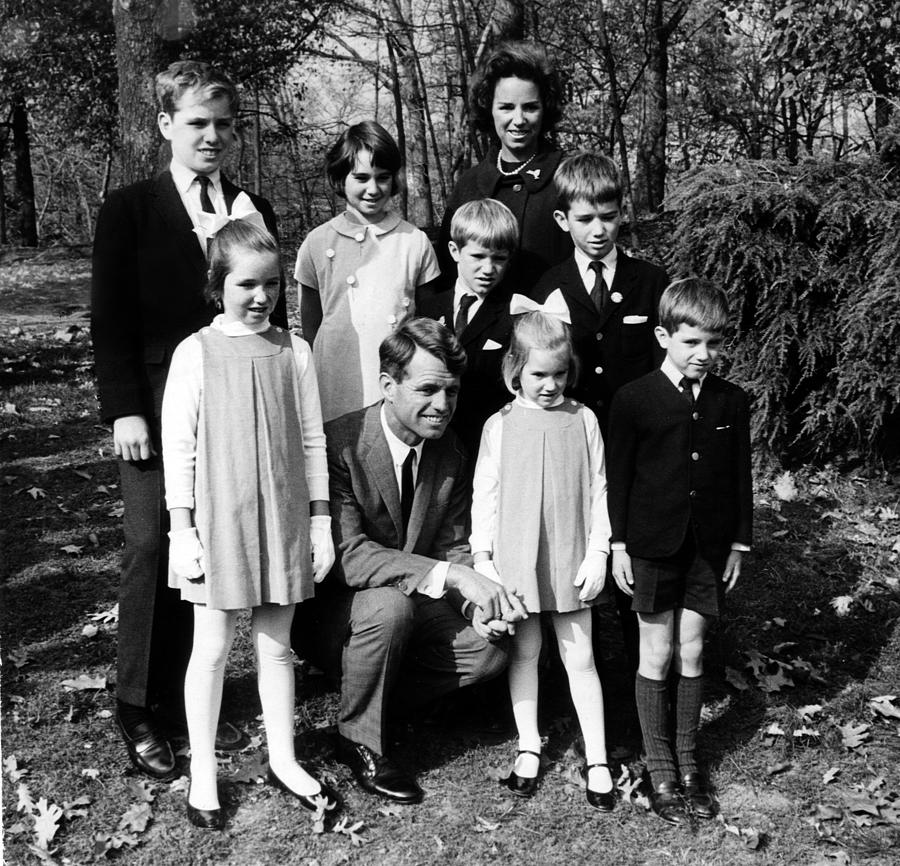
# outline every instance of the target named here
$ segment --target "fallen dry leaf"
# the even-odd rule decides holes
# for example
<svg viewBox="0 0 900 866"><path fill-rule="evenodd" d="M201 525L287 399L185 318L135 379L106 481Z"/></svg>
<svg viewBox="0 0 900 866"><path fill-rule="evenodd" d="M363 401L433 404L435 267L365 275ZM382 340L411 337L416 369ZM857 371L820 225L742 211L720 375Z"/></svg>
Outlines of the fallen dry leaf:
<svg viewBox="0 0 900 866"><path fill-rule="evenodd" d="M19 767L18 760L15 755L10 755L3 759L3 771L12 782L17 782L19 779L28 774L29 770Z"/></svg>
<svg viewBox="0 0 900 866"><path fill-rule="evenodd" d="M856 749L865 743L870 738L870 725L863 723L855 725L852 722L842 726L837 726L841 733L842 737L842 744L848 749Z"/></svg>
<svg viewBox="0 0 900 866"><path fill-rule="evenodd" d="M149 803L143 802L131 806L120 818L116 830L136 833L140 833L144 831L152 817L152 810Z"/></svg>
<svg viewBox="0 0 900 866"><path fill-rule="evenodd" d="M59 828L59 823L64 811L57 805L49 802L43 797L37 801L34 829L36 846L47 851Z"/></svg>
<svg viewBox="0 0 900 866"><path fill-rule="evenodd" d="M69 679L62 681L61 685L65 687L78 691L87 690L102 690L106 688L107 680L105 676L91 677L85 674L81 674L75 679Z"/></svg>
<svg viewBox="0 0 900 866"><path fill-rule="evenodd" d="M35 808L35 803L31 795L30 790L24 782L19 782L17 790L17 803L16 812L21 812L31 815Z"/></svg>
<svg viewBox="0 0 900 866"><path fill-rule="evenodd" d="M777 775L791 769L793 765L789 762L783 762L766 767L766 773L770 776Z"/></svg>
<svg viewBox="0 0 900 866"><path fill-rule="evenodd" d="M726 681L733 687L738 690L741 691L748 689L749 685L746 678L742 673L731 667L726 667L725 676Z"/></svg>
<svg viewBox="0 0 900 866"><path fill-rule="evenodd" d="M780 501L789 502L798 499L799 491L796 482L793 476L789 471L786 471L777 478L773 484L773 488L776 496Z"/></svg>
<svg viewBox="0 0 900 866"><path fill-rule="evenodd" d="M820 714L823 710L823 706L819 704L812 704L810 705L805 705L797 708L797 712L800 717L805 720L809 720Z"/></svg>
<svg viewBox="0 0 900 866"><path fill-rule="evenodd" d="M832 767L824 774L822 780L823 784L827 785L834 781L837 776L840 772L840 768Z"/></svg>
<svg viewBox="0 0 900 866"><path fill-rule="evenodd" d="M896 695L884 695L871 699L869 702L870 707L877 713L888 718L900 718L900 710L893 703L896 699Z"/></svg>
<svg viewBox="0 0 900 866"><path fill-rule="evenodd" d="M82 552L83 546L71 544L70 545L66 545L60 548L61 551L70 555L78 555Z"/></svg>

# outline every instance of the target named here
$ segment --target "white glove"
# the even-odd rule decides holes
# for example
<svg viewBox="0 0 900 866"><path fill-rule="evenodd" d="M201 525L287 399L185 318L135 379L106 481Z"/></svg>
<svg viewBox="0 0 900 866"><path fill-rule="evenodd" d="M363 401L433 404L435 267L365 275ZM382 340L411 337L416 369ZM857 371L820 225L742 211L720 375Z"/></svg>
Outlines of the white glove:
<svg viewBox="0 0 900 866"><path fill-rule="evenodd" d="M503 584L494 564L493 560L484 560L473 564L473 568L476 572L498 584Z"/></svg>
<svg viewBox="0 0 900 866"><path fill-rule="evenodd" d="M170 542L169 551L169 564L170 570L175 577L180 579L195 580L203 576L204 572L203 561L203 548L196 527L170 531L168 534Z"/></svg>
<svg viewBox="0 0 900 866"><path fill-rule="evenodd" d="M331 520L330 516L319 515L310 517L310 540L314 570L314 581L320 584L335 563L335 554L333 541L331 533Z"/></svg>
<svg viewBox="0 0 900 866"><path fill-rule="evenodd" d="M588 550L583 561L579 567L574 582L575 587L582 587L578 598L584 602L591 601L597 597L604 587L606 578L608 553Z"/></svg>

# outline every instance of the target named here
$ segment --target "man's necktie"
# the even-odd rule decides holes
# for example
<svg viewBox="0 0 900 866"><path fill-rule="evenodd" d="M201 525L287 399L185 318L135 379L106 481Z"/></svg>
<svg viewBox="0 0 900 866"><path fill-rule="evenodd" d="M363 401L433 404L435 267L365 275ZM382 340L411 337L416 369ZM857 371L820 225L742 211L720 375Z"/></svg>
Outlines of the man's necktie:
<svg viewBox="0 0 900 866"><path fill-rule="evenodd" d="M405 534L411 512L414 496L414 478L413 471L416 455L416 450L411 448L408 453L403 463L401 473L401 512L403 525Z"/></svg>
<svg viewBox="0 0 900 866"><path fill-rule="evenodd" d="M599 261L591 261L588 268L595 273L595 280L594 285L590 293L591 300L598 312L601 312L606 303L607 297L607 288L602 274L604 265Z"/></svg>
<svg viewBox="0 0 900 866"><path fill-rule="evenodd" d="M478 298L473 294L465 294L460 299L459 308L454 323L454 332L457 337L461 335L468 323L469 308Z"/></svg>
<svg viewBox="0 0 900 866"><path fill-rule="evenodd" d="M198 175L197 180L200 186L200 200L201 208L204 212L211 213L216 212L209 194L209 190L211 182L209 177L204 175Z"/></svg>
<svg viewBox="0 0 900 866"><path fill-rule="evenodd" d="M691 407L693 407L695 401L693 387L693 381L684 376L680 382L680 387L682 390L683 395Z"/></svg>

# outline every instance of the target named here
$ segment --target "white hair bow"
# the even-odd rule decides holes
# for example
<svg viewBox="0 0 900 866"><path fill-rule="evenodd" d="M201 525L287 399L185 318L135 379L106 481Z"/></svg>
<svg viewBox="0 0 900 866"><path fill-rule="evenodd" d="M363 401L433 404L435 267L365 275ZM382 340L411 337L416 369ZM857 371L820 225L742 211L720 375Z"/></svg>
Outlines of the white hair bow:
<svg viewBox="0 0 900 866"><path fill-rule="evenodd" d="M571 325L571 319L567 303L560 289L555 289L547 298L544 303L540 304L524 295L514 294L510 303L510 312L512 316L533 312L539 312L558 319L566 324Z"/></svg>
<svg viewBox="0 0 900 866"><path fill-rule="evenodd" d="M235 197L230 214L222 215L202 211L197 213L197 225L193 230L201 240L209 241L228 223L237 220L245 220L262 229L267 229L262 215L257 211L249 197L245 192L241 192Z"/></svg>

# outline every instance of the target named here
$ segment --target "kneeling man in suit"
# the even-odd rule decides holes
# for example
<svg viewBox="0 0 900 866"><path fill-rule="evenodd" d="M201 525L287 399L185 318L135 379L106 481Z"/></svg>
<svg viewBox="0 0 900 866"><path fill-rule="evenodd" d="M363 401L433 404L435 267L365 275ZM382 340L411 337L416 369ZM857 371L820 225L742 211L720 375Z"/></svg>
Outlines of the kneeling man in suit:
<svg viewBox="0 0 900 866"><path fill-rule="evenodd" d="M313 602L303 605L295 623L295 644L302 646L303 654L331 672L340 672L339 758L350 766L362 789L402 803L418 803L424 794L414 778L397 767L386 755L385 725L390 702L418 705L458 688L498 675L508 663L502 639L526 613L519 600L470 567L468 461L448 426L454 411L466 356L453 334L437 321L419 318L402 323L380 346L381 402L326 423L332 526L338 561Z"/></svg>

